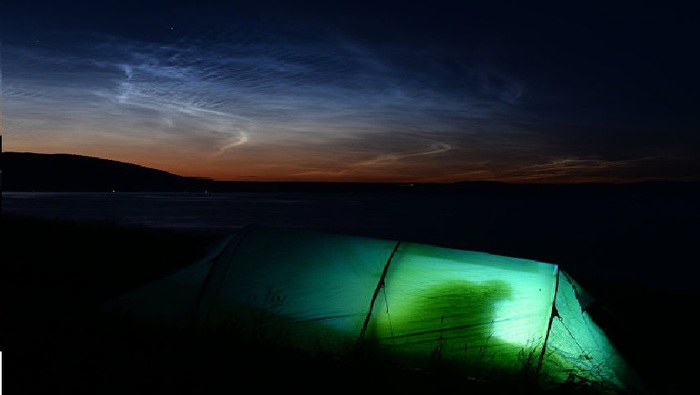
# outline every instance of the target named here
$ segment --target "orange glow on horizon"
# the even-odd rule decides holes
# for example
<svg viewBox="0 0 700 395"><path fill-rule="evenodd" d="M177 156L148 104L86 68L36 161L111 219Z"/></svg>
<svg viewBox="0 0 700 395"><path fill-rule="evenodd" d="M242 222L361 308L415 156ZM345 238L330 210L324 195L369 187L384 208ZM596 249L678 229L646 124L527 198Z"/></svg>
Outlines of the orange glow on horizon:
<svg viewBox="0 0 700 395"><path fill-rule="evenodd" d="M565 166L552 165L551 172L538 172L530 175L525 167L501 168L497 170L476 169L456 174L432 174L418 164L410 164L402 168L394 167L362 167L354 168L340 164L336 168L316 169L304 168L286 154L285 159L290 160L291 164L287 165L274 160L275 156L268 153L264 160L256 162L236 162L232 160L199 158L180 152L148 152L148 149L126 150L115 147L102 147L89 152L81 151L75 147L69 149L47 142L43 150L30 149L16 145L2 151L9 152L29 152L51 154L68 154L88 156L134 164L171 173L180 176L206 179L225 182L310 182L333 183L379 183L416 184L426 183L443 184L462 182L499 182L511 184L566 184L599 183L619 184L661 180L661 178L645 177L636 178L617 175L599 168L590 169L580 168L571 169ZM670 181L700 181L693 178L663 178Z"/></svg>

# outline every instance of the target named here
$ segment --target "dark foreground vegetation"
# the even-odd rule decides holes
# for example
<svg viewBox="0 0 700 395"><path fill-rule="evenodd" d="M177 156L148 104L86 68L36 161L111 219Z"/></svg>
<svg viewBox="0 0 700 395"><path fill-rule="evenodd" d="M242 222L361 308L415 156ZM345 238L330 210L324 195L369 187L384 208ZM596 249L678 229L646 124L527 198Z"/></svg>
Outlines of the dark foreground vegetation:
<svg viewBox="0 0 700 395"><path fill-rule="evenodd" d="M100 318L96 311L106 301L186 265L200 257L224 235L220 234L118 226L108 223L82 223L24 218L4 215L1 251L3 291L2 340L4 383L10 393L135 394L148 393L195 394L243 391L303 391L307 393L350 391L429 394L462 393L536 393L532 377L523 377L519 380L484 382L439 369L417 371L379 363L361 356L343 359L329 355L311 355L260 342L246 341L225 332L200 334L145 328L126 327ZM582 284L604 303L595 313L649 386L650 393L691 393L696 382L694 314L697 310L697 293L650 290L640 286L604 283L588 280ZM540 393L599 393L599 389L577 384Z"/></svg>

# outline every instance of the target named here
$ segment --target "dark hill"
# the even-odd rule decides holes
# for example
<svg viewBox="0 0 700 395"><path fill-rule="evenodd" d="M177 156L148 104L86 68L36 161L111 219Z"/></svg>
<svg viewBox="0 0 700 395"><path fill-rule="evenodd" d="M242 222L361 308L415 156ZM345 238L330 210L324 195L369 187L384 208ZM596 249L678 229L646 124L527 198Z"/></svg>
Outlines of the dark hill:
<svg viewBox="0 0 700 395"><path fill-rule="evenodd" d="M435 183L413 184L387 183L311 182L264 182L216 181L204 178L184 177L164 171L124 162L87 156L64 154L45 154L25 152L1 152L0 157L2 191L71 192L103 192L107 191L134 192L327 192L421 194L453 194L479 196L488 199L496 197L523 198L619 198L630 199L677 196L700 196L700 183L663 181L621 184L512 184L497 182L472 181L443 184Z"/></svg>
<svg viewBox="0 0 700 395"><path fill-rule="evenodd" d="M184 177L167 172L134 164L87 156L67 154L48 154L25 152L1 152L0 163L2 170L2 191L71 192L101 192L108 191L131 192L176 192L189 191L234 192L238 191L277 192L285 191L296 192L356 191L403 190L402 186L391 184L327 183L303 182L227 182L195 177Z"/></svg>
<svg viewBox="0 0 700 395"><path fill-rule="evenodd" d="M71 192L101 192L108 191L131 192L181 192L186 191L235 192L239 191L254 192L327 192L338 191L353 192L406 190L403 186L396 184L327 183L309 182L234 182L216 181L204 178L184 177L167 172L134 164L87 156L67 154L49 154L25 152L1 152L0 163L2 167L2 191Z"/></svg>
<svg viewBox="0 0 700 395"><path fill-rule="evenodd" d="M198 179L184 177L163 171L128 163L85 156L66 154L45 154L18 152L3 152L0 156L0 163L2 167L2 190L11 191L169 191L177 191L197 189Z"/></svg>

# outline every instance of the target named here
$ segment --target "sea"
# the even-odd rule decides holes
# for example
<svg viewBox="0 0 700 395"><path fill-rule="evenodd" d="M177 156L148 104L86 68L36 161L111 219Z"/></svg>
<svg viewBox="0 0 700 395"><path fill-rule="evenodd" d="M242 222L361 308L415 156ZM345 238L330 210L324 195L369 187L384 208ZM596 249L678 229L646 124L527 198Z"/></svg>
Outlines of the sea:
<svg viewBox="0 0 700 395"><path fill-rule="evenodd" d="M224 234L232 233L249 224L322 231L429 244L450 248L464 249L554 263L574 276L618 283L640 284L654 288L694 291L698 288L692 274L698 261L696 248L700 234L700 212L697 197L674 194L646 196L627 194L610 196L605 194L545 194L471 193L462 191L413 193L357 192L266 192L175 192L159 193L123 192L2 192L2 214L7 215L76 221L100 221L121 225Z"/></svg>

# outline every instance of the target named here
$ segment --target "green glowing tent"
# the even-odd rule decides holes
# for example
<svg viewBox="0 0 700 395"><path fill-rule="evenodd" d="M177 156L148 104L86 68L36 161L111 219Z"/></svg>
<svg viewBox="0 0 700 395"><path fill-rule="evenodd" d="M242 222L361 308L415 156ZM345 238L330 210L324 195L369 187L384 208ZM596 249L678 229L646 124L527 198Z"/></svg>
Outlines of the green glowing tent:
<svg viewBox="0 0 700 395"><path fill-rule="evenodd" d="M227 239L207 257L155 283L135 291L108 304L109 311L163 324L248 328L252 332L302 349L343 353L353 344L368 346L384 357L419 366L437 358L477 376L534 369L544 382L559 383L574 380L585 380L624 390L636 385L638 381L614 346L585 310L585 293L576 282L556 265L477 252L443 248L421 244L328 233L249 226Z"/></svg>

